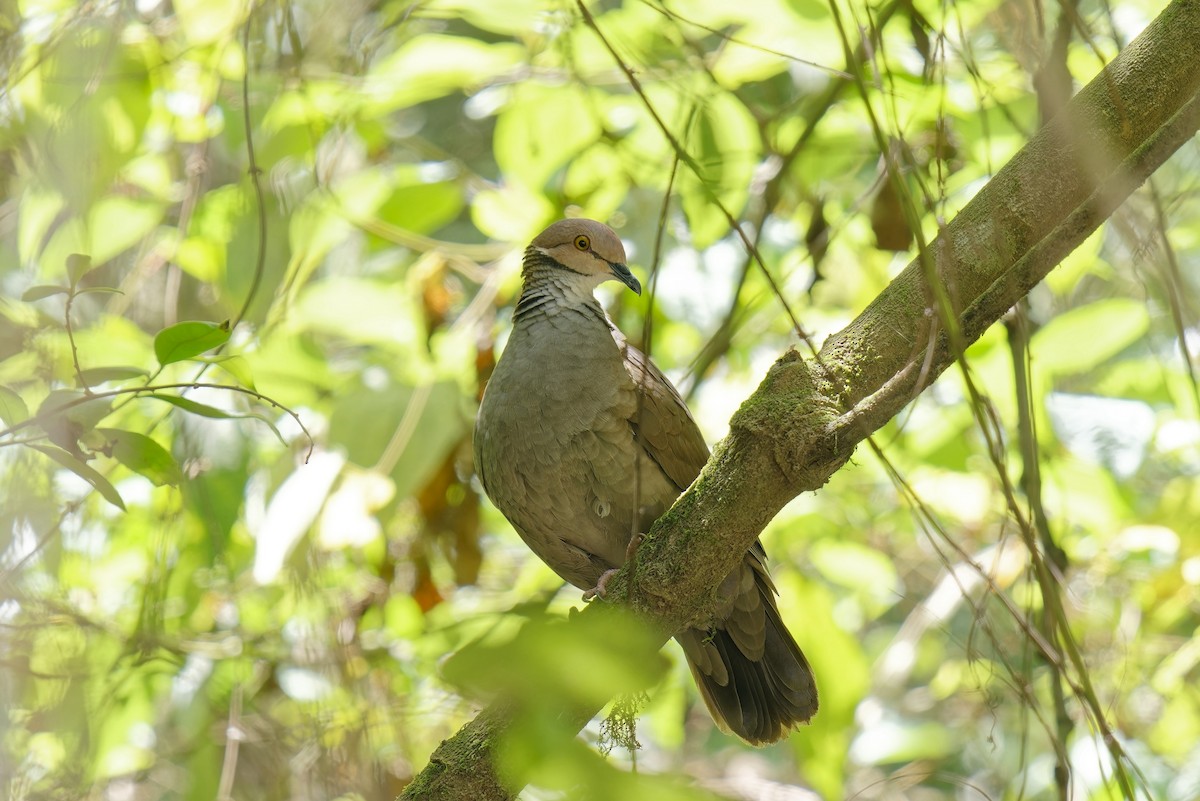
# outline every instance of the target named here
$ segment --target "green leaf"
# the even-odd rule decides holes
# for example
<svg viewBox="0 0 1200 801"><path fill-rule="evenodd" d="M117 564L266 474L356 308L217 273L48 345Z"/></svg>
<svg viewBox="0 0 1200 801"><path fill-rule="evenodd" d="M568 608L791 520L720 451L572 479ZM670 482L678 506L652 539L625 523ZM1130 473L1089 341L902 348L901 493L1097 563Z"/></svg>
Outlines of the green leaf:
<svg viewBox="0 0 1200 801"><path fill-rule="evenodd" d="M118 288L106 286L93 286L80 289L75 293L79 295L95 293L124 294L124 292Z"/></svg>
<svg viewBox="0 0 1200 801"><path fill-rule="evenodd" d="M46 433L49 439L77 459L81 460L86 456L79 443L91 433L96 425L111 412L112 398L95 397L78 390L63 390L51 391L38 407L36 421Z"/></svg>
<svg viewBox="0 0 1200 801"><path fill-rule="evenodd" d="M107 500L122 511L126 509L122 499L116 489L106 478L83 462L62 449L44 445L31 444L30 447L44 454L89 483Z"/></svg>
<svg viewBox="0 0 1200 801"><path fill-rule="evenodd" d="M206 45L221 41L237 28L243 18L243 7L235 0L181 0L173 5L176 13L181 21L180 30L188 39L193 46Z"/></svg>
<svg viewBox="0 0 1200 801"><path fill-rule="evenodd" d="M28 409L21 397L15 391L0 385L0 420L10 426L25 421L29 416Z"/></svg>
<svg viewBox="0 0 1200 801"><path fill-rule="evenodd" d="M26 290L21 297L22 301L30 302L42 299L59 294L68 294L71 290L67 287L53 285L36 285Z"/></svg>
<svg viewBox="0 0 1200 801"><path fill-rule="evenodd" d="M183 480L182 472L172 455L156 441L140 433L112 428L100 428L95 430L104 437L111 451L111 456L131 470L144 476L160 487L165 484L177 485Z"/></svg>
<svg viewBox="0 0 1200 801"><path fill-rule="evenodd" d="M1149 312L1144 302L1126 298L1111 298L1086 305L1061 314L1052 320L1033 336L1030 347L1034 369L1044 369L1062 375L1076 375L1086 373L1108 361L1144 337L1150 325Z"/></svg>
<svg viewBox="0 0 1200 801"><path fill-rule="evenodd" d="M803 580L798 573L789 571L777 576L780 612L785 621L805 620L804 626L792 626L797 643L808 657L815 676L829 678L821 684L821 709L805 730L806 737L797 737L791 745L806 767L806 779L825 798L847 798L843 785L846 773L845 768L855 713L871 685L871 671L863 646L854 633L835 623L835 593L822 582Z"/></svg>
<svg viewBox="0 0 1200 801"><path fill-rule="evenodd" d="M110 412L112 400L108 398L94 398L78 390L61 389L51 391L39 406L36 414L44 426L52 422L52 418L63 418L85 430L90 429Z"/></svg>
<svg viewBox="0 0 1200 801"><path fill-rule="evenodd" d="M215 419L254 419L265 423L272 431L283 445L287 442L272 421L262 415L256 414L243 414L231 413L187 398L157 393L149 393L143 396L161 400L196 415Z"/></svg>
<svg viewBox="0 0 1200 801"><path fill-rule="evenodd" d="M417 346L423 333L419 308L414 301L413 294L396 282L370 279L336 276L312 284L304 290L294 308L295 317L306 328L344 338L348 341L409 349Z"/></svg>
<svg viewBox="0 0 1200 801"><path fill-rule="evenodd" d="M230 334L228 322L218 325L213 323L194 321L189 321L176 324L162 330L155 336L154 347L156 356L161 365L166 365L188 359L224 344L228 341Z"/></svg>
<svg viewBox="0 0 1200 801"><path fill-rule="evenodd" d="M363 467L377 466L384 457L393 434L406 417L416 418L416 424L406 446L387 468L396 485L396 495L401 497L419 490L469 429L461 395L457 385L447 381L422 387L395 385L383 390L364 389L339 399L330 419L329 441L344 448L351 461Z"/></svg>
<svg viewBox="0 0 1200 801"><path fill-rule="evenodd" d="M238 355L224 355L216 357L205 357L199 360L217 366L228 374L240 385L251 389L255 388L252 369L249 362L245 357Z"/></svg>
<svg viewBox="0 0 1200 801"><path fill-rule="evenodd" d="M367 74L362 96L370 99L372 110L385 111L408 106L463 90L481 86L519 66L525 57L524 47L507 42L490 44L466 37L427 33L410 39L389 55L379 60Z"/></svg>
<svg viewBox="0 0 1200 801"><path fill-rule="evenodd" d="M141 368L129 366L112 366L85 369L81 371L81 377L88 386L92 386L110 381L121 381L145 377L149 372Z"/></svg>
<svg viewBox="0 0 1200 801"><path fill-rule="evenodd" d="M682 206L688 221L694 247L702 249L712 245L729 231L729 224L722 207L736 218L745 205L760 147L758 132L753 116L736 97L722 92L711 96L700 108L690 129L686 148L700 168L699 176L690 167L680 166L678 183Z"/></svg>
<svg viewBox="0 0 1200 801"><path fill-rule="evenodd" d="M855 542L824 537L810 547L809 558L818 571L832 582L857 591L879 602L893 601L900 597L901 591L898 574L892 561L876 550Z"/></svg>
<svg viewBox="0 0 1200 801"><path fill-rule="evenodd" d="M419 233L429 233L457 218L464 205L463 190L455 181L431 183L415 183L397 187L393 194L379 209L379 215L384 219L397 221L407 230Z"/></svg>
<svg viewBox="0 0 1200 801"><path fill-rule="evenodd" d="M71 287L74 288L82 277L91 269L92 265L90 256L85 254L73 253L68 256L66 260L66 269L69 282Z"/></svg>
<svg viewBox="0 0 1200 801"><path fill-rule="evenodd" d="M651 685L662 676L667 663L662 654L658 654L653 632L626 610L611 606L604 615L578 616L569 623L560 619L536 618L520 628L513 637L499 641L482 638L457 651L445 664L445 677L453 684L463 687L500 689L508 697L531 699L537 704L550 700L552 707L570 708L577 704L602 704L618 692L633 692ZM572 670L566 667L571 660L590 665L590 670Z"/></svg>
<svg viewBox="0 0 1200 801"><path fill-rule="evenodd" d="M506 176L510 175L523 181L528 188L540 189L556 171L600 138L603 132L596 98L591 98L586 90L572 84L550 86L531 82L518 84L514 89L514 97L497 119L493 144L498 165Z"/></svg>
<svg viewBox="0 0 1200 801"><path fill-rule="evenodd" d="M160 400L197 415L214 419L239 419L247 416L232 413L183 397L157 393L149 393L143 396Z"/></svg>
<svg viewBox="0 0 1200 801"><path fill-rule="evenodd" d="M100 198L89 210L87 221L93 260L103 263L141 242L163 219L165 204L154 200L135 199L118 195Z"/></svg>

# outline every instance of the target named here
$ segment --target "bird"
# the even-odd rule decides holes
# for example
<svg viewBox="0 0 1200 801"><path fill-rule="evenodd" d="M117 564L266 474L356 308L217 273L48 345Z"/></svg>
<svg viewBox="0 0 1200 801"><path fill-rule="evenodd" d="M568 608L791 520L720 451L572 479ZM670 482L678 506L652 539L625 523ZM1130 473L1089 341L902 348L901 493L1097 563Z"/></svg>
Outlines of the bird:
<svg viewBox="0 0 1200 801"><path fill-rule="evenodd" d="M614 279L640 296L641 284L628 268L624 246L615 231L598 221L575 218L556 221L534 238L523 254L521 292L514 309L512 331L481 396L473 443L476 472L486 493L531 550L561 578L591 595L603 593L605 580L631 557L639 539L697 477L709 456L709 448L680 393L649 358L625 339L593 294L599 284ZM719 728L757 746L779 741L818 711L817 687L808 661L781 619L763 546L757 541L719 588L720 601L708 626L675 632L702 698Z"/></svg>

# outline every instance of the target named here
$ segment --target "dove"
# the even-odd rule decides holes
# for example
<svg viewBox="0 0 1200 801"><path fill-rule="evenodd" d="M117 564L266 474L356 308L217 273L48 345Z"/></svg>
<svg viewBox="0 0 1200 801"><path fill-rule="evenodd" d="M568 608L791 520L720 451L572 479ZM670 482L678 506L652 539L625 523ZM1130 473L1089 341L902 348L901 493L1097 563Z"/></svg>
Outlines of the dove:
<svg viewBox="0 0 1200 801"><path fill-rule="evenodd" d="M529 548L560 577L591 595L602 594L605 580L629 559L640 538L696 478L710 455L707 445L681 395L653 362L624 338L593 294L599 284L614 279L640 295L642 286L628 268L623 243L609 226L587 219L565 219L548 226L525 250L522 270L523 288L514 310L512 331L481 398L474 436L475 470L489 498L508 520ZM817 712L818 702L814 675L804 655L781 620L763 546L757 541L717 591L718 602L708 626L675 632L704 701L719 727L756 746L778 741Z"/></svg>

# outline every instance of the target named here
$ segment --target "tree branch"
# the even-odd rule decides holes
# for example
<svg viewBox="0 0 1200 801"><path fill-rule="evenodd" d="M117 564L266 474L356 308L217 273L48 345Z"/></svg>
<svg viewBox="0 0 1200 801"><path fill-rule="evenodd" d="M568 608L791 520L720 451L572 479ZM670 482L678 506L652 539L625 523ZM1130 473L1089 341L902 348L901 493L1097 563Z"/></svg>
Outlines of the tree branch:
<svg viewBox="0 0 1200 801"><path fill-rule="evenodd" d="M608 585L609 599L627 604L667 640L672 632L705 618L720 579L732 570L769 521L798 493L819 489L850 457L856 445L892 418L956 358L951 342L972 343L1089 235L1200 126L1200 0L1176 0L1007 164L914 261L849 326L825 342L817 359L804 359L793 350L782 356L732 419L730 435L717 446L701 476L654 527L641 548L632 578L626 568ZM444 799L510 799L520 783L504 785L493 770L492 751L507 722L504 707L494 705L441 745L401 798ZM927 275L940 278L939 293L953 306L954 319L942 320ZM582 615L604 614L604 605L593 604Z"/></svg>

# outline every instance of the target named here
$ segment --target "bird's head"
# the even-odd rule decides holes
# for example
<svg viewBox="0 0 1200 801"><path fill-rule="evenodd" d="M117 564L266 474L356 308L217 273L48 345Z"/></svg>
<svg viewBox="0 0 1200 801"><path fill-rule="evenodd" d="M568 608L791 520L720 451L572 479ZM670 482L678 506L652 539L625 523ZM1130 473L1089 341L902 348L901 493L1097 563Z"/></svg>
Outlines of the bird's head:
<svg viewBox="0 0 1200 801"><path fill-rule="evenodd" d="M530 255L537 253L552 262L554 267L581 277L578 281L586 287L588 292L603 281L611 279L618 280L640 295L642 286L626 265L626 255L621 240L611 228L599 222L586 219L565 219L552 224L534 239L529 248Z"/></svg>

